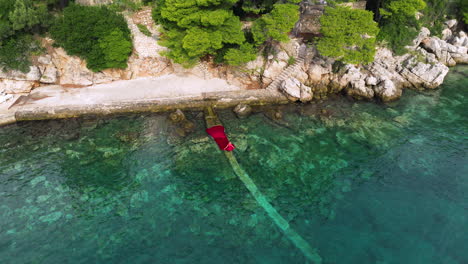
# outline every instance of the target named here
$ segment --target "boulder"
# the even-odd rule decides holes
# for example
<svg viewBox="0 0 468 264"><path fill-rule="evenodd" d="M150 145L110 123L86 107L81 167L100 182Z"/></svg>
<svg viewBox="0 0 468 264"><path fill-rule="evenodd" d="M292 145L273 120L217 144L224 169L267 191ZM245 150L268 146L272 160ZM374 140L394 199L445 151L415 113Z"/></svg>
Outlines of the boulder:
<svg viewBox="0 0 468 264"><path fill-rule="evenodd" d="M242 104L238 104L233 110L237 116L237 117L241 118L245 118L249 116L252 112L252 107L248 105L244 104L240 103Z"/></svg>
<svg viewBox="0 0 468 264"><path fill-rule="evenodd" d="M356 82L357 86L358 85L357 81L358 81L362 80L364 83L365 76L364 78L359 68L358 68L353 65L349 64L344 67L344 70L345 74L343 74L339 80L339 82L340 86L345 87L352 82Z"/></svg>
<svg viewBox="0 0 468 264"><path fill-rule="evenodd" d="M444 23L449 29L451 29L457 26L458 23L456 19L452 19L447 21Z"/></svg>
<svg viewBox="0 0 468 264"><path fill-rule="evenodd" d="M40 69L36 66L29 66L29 71L25 73L20 71L15 70L4 72L0 67L0 79L8 79L20 81L39 81L41 77Z"/></svg>
<svg viewBox="0 0 468 264"><path fill-rule="evenodd" d="M396 87L396 86L390 79L386 78L381 81L378 85L374 87L375 94L378 98L384 102L387 102L395 100L401 97L402 93L402 89Z"/></svg>
<svg viewBox="0 0 468 264"><path fill-rule="evenodd" d="M288 56L293 57L298 57L302 50L306 48L302 43L302 46L300 40L295 38L291 38L288 42L280 42L279 45L280 47Z"/></svg>
<svg viewBox="0 0 468 264"><path fill-rule="evenodd" d="M291 77L293 77L297 79L302 83L306 83L309 78L308 74L300 68L298 67L300 69L298 69L291 74Z"/></svg>
<svg viewBox="0 0 468 264"><path fill-rule="evenodd" d="M283 61L281 61L271 60L267 65L263 73L264 84L271 82L279 76L285 67L287 67L287 62Z"/></svg>
<svg viewBox="0 0 468 264"><path fill-rule="evenodd" d="M8 94L29 93L32 89L34 86L34 82L26 81L21 81L5 79L4 80L0 80L0 91L3 91Z"/></svg>
<svg viewBox="0 0 468 264"><path fill-rule="evenodd" d="M310 102L313 98L313 93L311 87L309 87L303 84L301 84L300 91L300 101L304 103L306 102Z"/></svg>
<svg viewBox="0 0 468 264"><path fill-rule="evenodd" d="M417 48L423 40L429 37L430 35L431 34L429 29L425 27L422 27L417 37L413 40L412 44L414 44L411 46L407 46L408 49L412 49L413 50Z"/></svg>
<svg viewBox="0 0 468 264"><path fill-rule="evenodd" d="M366 83L364 79L354 79L356 80L352 80L346 88L346 91L348 95L354 97L352 98L361 99L372 99L374 96L374 91L370 87L366 86Z"/></svg>
<svg viewBox="0 0 468 264"><path fill-rule="evenodd" d="M453 34L451 30L447 28L442 31L442 35L441 39L446 41L452 38Z"/></svg>
<svg viewBox="0 0 468 264"><path fill-rule="evenodd" d="M331 64L330 67L325 67L319 64L317 64L313 62L313 63L309 65L309 68L307 72L309 78L309 82L313 83L317 83L321 81L323 79L323 75L331 73L332 69L331 70Z"/></svg>
<svg viewBox="0 0 468 264"><path fill-rule="evenodd" d="M438 61L443 64L447 66L456 66L456 61L452 57L452 53L462 53L458 56L463 56L464 51L466 54L466 50L458 50L463 47L457 47L442 40L436 37L426 38L422 43L423 47L428 51L434 53Z"/></svg>
<svg viewBox="0 0 468 264"><path fill-rule="evenodd" d="M411 57L404 64L405 66L400 69L401 75L414 87L420 89L422 88L433 89L439 86L443 83L445 77L449 71L448 67L440 63L434 64L427 64L422 62L418 62L415 58Z"/></svg>
<svg viewBox="0 0 468 264"><path fill-rule="evenodd" d="M290 100L295 102L301 99L301 87L302 85L299 80L298 80L294 78L286 78L288 79L283 80L280 85L280 89L288 98Z"/></svg>
<svg viewBox="0 0 468 264"><path fill-rule="evenodd" d="M169 116L170 121L174 123L179 123L186 120L185 114L179 109L175 110L177 111L171 113Z"/></svg>
<svg viewBox="0 0 468 264"><path fill-rule="evenodd" d="M377 78L373 76L370 76L366 78L366 85L370 86L374 86L377 85L378 81L378 79Z"/></svg>

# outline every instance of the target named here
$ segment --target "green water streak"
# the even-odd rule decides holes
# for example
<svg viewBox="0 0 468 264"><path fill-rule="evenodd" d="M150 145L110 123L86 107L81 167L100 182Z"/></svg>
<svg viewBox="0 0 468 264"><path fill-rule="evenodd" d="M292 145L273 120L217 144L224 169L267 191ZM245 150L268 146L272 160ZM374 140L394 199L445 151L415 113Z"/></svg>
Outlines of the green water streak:
<svg viewBox="0 0 468 264"><path fill-rule="evenodd" d="M229 161L235 173L241 180L256 200L261 207L266 211L268 215L293 243L308 259L317 264L322 263L322 259L318 253L293 229L291 228L289 224L268 201L266 197L263 195L249 176L240 166L232 152L224 152Z"/></svg>
<svg viewBox="0 0 468 264"><path fill-rule="evenodd" d="M295 230L291 228L289 224L268 201L266 197L262 194L248 174L242 169L233 153L231 152L223 151L229 161L231 166L236 174L244 184L261 207L266 211L268 215L273 221L285 234L293 243L298 248L299 248L306 258L313 262L319 264L323 262L319 255ZM220 122L211 106L207 107L205 115L205 119L208 127L220 124Z"/></svg>

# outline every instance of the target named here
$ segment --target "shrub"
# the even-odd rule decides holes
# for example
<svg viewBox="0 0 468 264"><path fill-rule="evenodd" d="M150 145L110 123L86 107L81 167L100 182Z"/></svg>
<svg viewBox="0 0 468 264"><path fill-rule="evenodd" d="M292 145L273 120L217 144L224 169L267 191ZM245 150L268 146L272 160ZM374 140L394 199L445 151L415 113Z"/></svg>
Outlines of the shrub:
<svg viewBox="0 0 468 264"><path fill-rule="evenodd" d="M426 0L426 7L422 11L423 15L421 19L421 23L425 26L429 28L433 36L434 35L441 35L441 33L444 28L444 23L447 18L446 17L450 10L450 4L445 0Z"/></svg>
<svg viewBox="0 0 468 264"><path fill-rule="evenodd" d="M123 33L118 27L109 34L99 39L99 46L103 52L106 64L104 67L107 68L127 68L127 63L128 57L132 51L132 42L124 37Z"/></svg>
<svg viewBox="0 0 468 264"><path fill-rule="evenodd" d="M68 54L79 56L87 61L87 67L95 72L109 68L125 68L129 56L131 52L131 38L130 31L125 20L122 15L110 10L104 6L86 6L72 5L64 9L63 15L57 18L54 24L51 28L50 33L55 40L56 44L64 48Z"/></svg>
<svg viewBox="0 0 468 264"><path fill-rule="evenodd" d="M260 45L266 41L270 42L274 40L279 41L288 41L289 39L287 33L292 30L292 29L299 18L299 6L292 4L275 4L273 9L271 13L264 15L260 18L255 21L252 28L252 32L255 44Z"/></svg>
<svg viewBox="0 0 468 264"><path fill-rule="evenodd" d="M24 34L19 34L0 41L0 69L5 70L10 70L12 69L27 72L31 63L30 60L30 53L35 50L35 47L32 36L30 34L22 33Z"/></svg>
<svg viewBox="0 0 468 264"><path fill-rule="evenodd" d="M146 26L142 24L137 24L137 26L140 32L149 37L153 36L152 35L152 34Z"/></svg>
<svg viewBox="0 0 468 264"><path fill-rule="evenodd" d="M256 49L251 44L245 43L238 48L232 48L228 50L224 56L225 61L230 65L237 66L241 65L248 62L256 59L257 55Z"/></svg>
<svg viewBox="0 0 468 264"><path fill-rule="evenodd" d="M324 15L320 18L321 26L321 32L324 36L319 39L317 47L319 51L322 55L335 58L346 63L358 64L361 63L369 63L373 61L375 53L375 48L376 36L379 31L377 23L373 21L373 13L369 11L352 9L347 7L327 7Z"/></svg>
<svg viewBox="0 0 468 264"><path fill-rule="evenodd" d="M459 13L462 21L466 24L468 24L468 2L465 0L459 0L458 4L459 6Z"/></svg>

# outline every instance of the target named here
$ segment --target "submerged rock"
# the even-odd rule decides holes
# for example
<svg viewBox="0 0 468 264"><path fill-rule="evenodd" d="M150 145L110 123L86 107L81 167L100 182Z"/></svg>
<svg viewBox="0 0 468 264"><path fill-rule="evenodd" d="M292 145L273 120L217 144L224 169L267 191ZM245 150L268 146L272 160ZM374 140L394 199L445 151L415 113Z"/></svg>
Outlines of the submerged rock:
<svg viewBox="0 0 468 264"><path fill-rule="evenodd" d="M179 109L177 109L177 110L169 115L169 117L170 121L174 123L178 123L183 121L186 120L185 114Z"/></svg>
<svg viewBox="0 0 468 264"><path fill-rule="evenodd" d="M250 105L242 104L238 104L233 110L237 116L237 117L242 118L248 117L252 112L252 107L248 106Z"/></svg>

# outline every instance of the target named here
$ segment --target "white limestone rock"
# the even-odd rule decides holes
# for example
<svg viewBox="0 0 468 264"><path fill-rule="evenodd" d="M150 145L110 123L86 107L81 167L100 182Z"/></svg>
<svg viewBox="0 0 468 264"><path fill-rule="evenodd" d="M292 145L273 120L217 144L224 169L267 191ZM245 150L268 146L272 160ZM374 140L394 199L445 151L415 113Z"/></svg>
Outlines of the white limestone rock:
<svg viewBox="0 0 468 264"><path fill-rule="evenodd" d="M300 101L304 103L306 102L310 102L313 98L313 93L311 87L309 87L303 84L301 84L300 91Z"/></svg>
<svg viewBox="0 0 468 264"><path fill-rule="evenodd" d="M426 64L421 62L417 62L414 58L409 58L405 63L406 66L401 68L401 75L404 76L407 81L412 84L413 87L418 88L422 88L433 89L439 86L443 83L445 77L449 71L448 67L440 63L434 64Z"/></svg>
<svg viewBox="0 0 468 264"><path fill-rule="evenodd" d="M447 25L448 28L451 29L455 27L456 25L457 27L458 21L456 19L452 19L447 21L443 24Z"/></svg>
<svg viewBox="0 0 468 264"><path fill-rule="evenodd" d="M453 32L449 29L447 28L442 31L442 35L441 39L445 41L446 41L452 38L453 34Z"/></svg>
<svg viewBox="0 0 468 264"><path fill-rule="evenodd" d="M373 76L370 76L366 78L366 85L370 86L374 86L377 85L378 81L378 79L377 78Z"/></svg>
<svg viewBox="0 0 468 264"><path fill-rule="evenodd" d="M41 78L41 74L39 68L36 66L30 66L28 72L24 73L20 71L14 70L9 71L5 72L0 67L0 79L7 79L21 81L37 81Z"/></svg>
<svg viewBox="0 0 468 264"><path fill-rule="evenodd" d="M73 85L88 86L93 84L93 73L86 66L85 62L79 58L74 56L70 56L61 48L56 48L52 54L51 53L53 63L56 67L60 78L59 84L64 85Z"/></svg>
<svg viewBox="0 0 468 264"><path fill-rule="evenodd" d="M364 79L355 79L357 80L352 80L349 85L346 89L347 94L352 97L358 99L372 99L374 96L374 91L370 87L366 86L366 83Z"/></svg>
<svg viewBox="0 0 468 264"><path fill-rule="evenodd" d="M302 85L299 80L298 80L294 78L286 78L288 79L283 80L280 85L280 89L288 98L290 100L295 102L301 99L301 87Z"/></svg>
<svg viewBox="0 0 468 264"><path fill-rule="evenodd" d="M386 78L381 81L378 85L374 87L375 94L378 98L384 102L389 102L397 99L401 97L402 93L402 89L396 87L396 86L390 79Z"/></svg>
<svg viewBox="0 0 468 264"><path fill-rule="evenodd" d="M0 91L3 91L8 94L29 93L32 89L34 86L34 82L28 81L5 79L1 80L0 81Z"/></svg>

